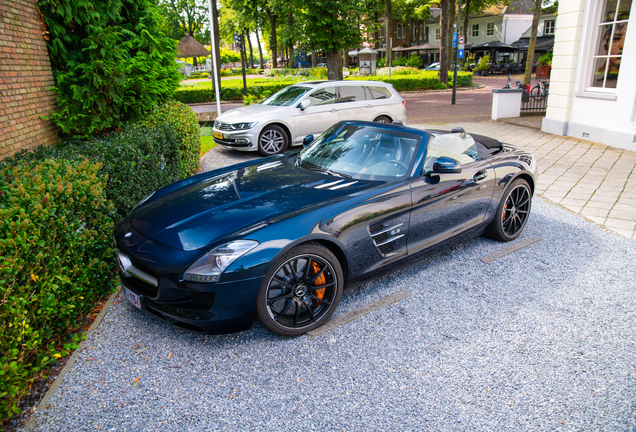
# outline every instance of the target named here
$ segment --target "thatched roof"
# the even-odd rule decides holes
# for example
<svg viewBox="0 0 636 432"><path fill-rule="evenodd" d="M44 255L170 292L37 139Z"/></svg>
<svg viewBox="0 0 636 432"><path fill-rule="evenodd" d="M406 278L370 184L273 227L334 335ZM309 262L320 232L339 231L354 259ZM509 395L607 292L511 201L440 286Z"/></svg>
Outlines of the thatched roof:
<svg viewBox="0 0 636 432"><path fill-rule="evenodd" d="M198 57L202 57L210 55L210 51L208 50L191 36L187 35L181 39L177 46L177 57L181 58Z"/></svg>

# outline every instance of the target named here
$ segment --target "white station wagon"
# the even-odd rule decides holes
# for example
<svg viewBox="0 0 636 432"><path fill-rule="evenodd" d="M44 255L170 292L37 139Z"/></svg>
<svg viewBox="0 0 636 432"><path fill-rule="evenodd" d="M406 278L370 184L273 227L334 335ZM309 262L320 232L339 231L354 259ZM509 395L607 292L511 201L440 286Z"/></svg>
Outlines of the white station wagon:
<svg viewBox="0 0 636 432"><path fill-rule="evenodd" d="M230 110L220 115L214 123L213 133L215 143L223 147L246 151L257 151L261 154L267 156L284 152L288 146L301 144L304 137L308 135L319 135L335 123L347 120L358 120L391 123L396 120L406 124L406 115L405 102L391 84L374 81L305 81L286 87L260 103Z"/></svg>

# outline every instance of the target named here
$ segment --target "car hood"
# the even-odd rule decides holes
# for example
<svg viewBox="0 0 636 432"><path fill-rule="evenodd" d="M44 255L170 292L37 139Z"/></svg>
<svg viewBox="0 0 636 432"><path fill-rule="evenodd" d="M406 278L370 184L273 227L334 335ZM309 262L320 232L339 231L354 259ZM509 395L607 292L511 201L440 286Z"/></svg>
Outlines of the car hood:
<svg viewBox="0 0 636 432"><path fill-rule="evenodd" d="M288 109L291 107L285 106L277 106L269 105L254 104L246 106L232 109L220 115L216 120L227 123L233 123L249 121L253 119L257 120L257 117L265 113L269 113L284 109Z"/></svg>
<svg viewBox="0 0 636 432"><path fill-rule="evenodd" d="M356 193L378 184L378 182L347 179L306 170L295 166L284 158L271 159L205 179L184 187L139 207L129 215L133 227L148 238L176 249L188 251L203 248L234 233L244 232L252 227L271 222L274 218L297 212L305 212L343 198L352 193Z"/></svg>

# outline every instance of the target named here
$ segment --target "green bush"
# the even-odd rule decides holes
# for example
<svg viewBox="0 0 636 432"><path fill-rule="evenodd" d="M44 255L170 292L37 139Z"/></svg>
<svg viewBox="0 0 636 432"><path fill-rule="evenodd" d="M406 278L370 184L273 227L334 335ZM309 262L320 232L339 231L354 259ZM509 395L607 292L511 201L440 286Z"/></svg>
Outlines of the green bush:
<svg viewBox="0 0 636 432"><path fill-rule="evenodd" d="M422 59L416 54L411 54L406 63L406 65L410 67L419 68L422 62Z"/></svg>
<svg viewBox="0 0 636 432"><path fill-rule="evenodd" d="M0 299L0 424L20 412L18 408L19 399L28 392L31 382L39 375L45 373L46 366L55 358L66 355L65 350L76 347L72 343L64 345L64 335L81 324L81 320L94 306L98 299L102 298L114 288L113 278L114 254L112 248L113 206L105 196L106 177L100 173L101 164L87 161L55 160L30 161L11 159L0 164Z"/></svg>
<svg viewBox="0 0 636 432"><path fill-rule="evenodd" d="M386 63L386 59L384 58L380 58L382 59L377 60L377 65L376 63L377 68L381 68L385 67Z"/></svg>
<svg viewBox="0 0 636 432"><path fill-rule="evenodd" d="M291 78L284 78L280 80L268 79L270 80L256 79L251 79L247 80L247 85L248 95L262 97L266 91L272 94L290 85L300 81L299 79ZM215 100L215 94L211 87L191 86L179 88L175 94L175 99L185 104L211 102ZM222 83L221 100L243 100L243 85L242 80L227 80Z"/></svg>
<svg viewBox="0 0 636 432"><path fill-rule="evenodd" d="M88 137L97 132L109 131L121 127L128 121L144 115L147 109L168 100L179 85L181 77L175 62L175 52L176 42L164 36L160 29L162 18L153 0L111 0L107 1L87 0L40 0L38 4L48 31L47 46L55 79L58 109L50 118L64 133L76 137Z"/></svg>
<svg viewBox="0 0 636 432"><path fill-rule="evenodd" d="M152 126L132 125L103 137L86 140L72 140L62 143L55 147L40 146L33 152L22 152L15 158L27 160L68 159L77 161L86 158L103 163L102 172L108 175L108 183L105 189L107 197L111 200L120 216L126 215L143 198L151 192L185 177L181 174L180 141L175 130L170 124L157 123Z"/></svg>
<svg viewBox="0 0 636 432"><path fill-rule="evenodd" d="M398 57L392 61L392 66L405 66L407 63L407 58L405 57Z"/></svg>
<svg viewBox="0 0 636 432"><path fill-rule="evenodd" d="M381 81L391 83L397 91L412 91L419 90L442 89L448 88L444 84L439 82L438 76L438 72L432 71L420 71L416 74L410 73L406 75L398 74L389 79L388 75L381 75L365 77L355 77L354 80L373 81ZM462 72L458 72L458 78L457 82L459 87L472 85L472 73ZM449 79L452 80L452 73L449 72Z"/></svg>
<svg viewBox="0 0 636 432"><path fill-rule="evenodd" d="M162 123L166 123L172 126L176 132L176 138L178 147L180 152L181 168L181 177L186 177L194 174L200 169L200 127L195 113L188 107L176 101L170 101L170 102L154 108L145 119L139 122L139 124L150 126Z"/></svg>

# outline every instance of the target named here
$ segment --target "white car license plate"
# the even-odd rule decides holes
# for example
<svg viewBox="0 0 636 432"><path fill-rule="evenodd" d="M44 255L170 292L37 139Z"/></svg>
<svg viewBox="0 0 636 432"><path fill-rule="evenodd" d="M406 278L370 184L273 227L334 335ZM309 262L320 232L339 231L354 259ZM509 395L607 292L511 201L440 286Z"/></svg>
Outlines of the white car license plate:
<svg viewBox="0 0 636 432"><path fill-rule="evenodd" d="M140 297L128 289L124 287L125 296L129 301L129 302L137 308L141 310L142 309L140 299Z"/></svg>

